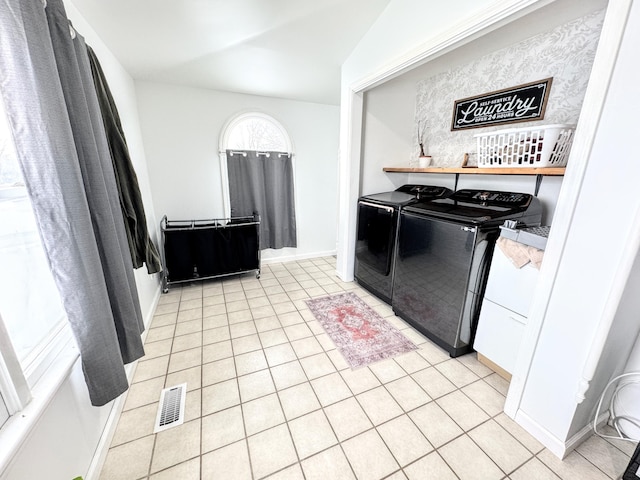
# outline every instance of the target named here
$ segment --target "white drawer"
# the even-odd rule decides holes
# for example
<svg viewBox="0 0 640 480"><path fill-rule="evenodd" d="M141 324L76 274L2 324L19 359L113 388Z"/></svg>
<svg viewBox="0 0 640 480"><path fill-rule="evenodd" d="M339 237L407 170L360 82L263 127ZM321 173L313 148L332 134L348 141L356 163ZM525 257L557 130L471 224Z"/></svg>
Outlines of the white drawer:
<svg viewBox="0 0 640 480"><path fill-rule="evenodd" d="M537 282L539 271L529 264L519 269L515 267L498 246L496 246L491 265L484 298L503 306L521 315L527 316Z"/></svg>
<svg viewBox="0 0 640 480"><path fill-rule="evenodd" d="M519 348L526 324L526 318L508 309L494 303L485 297L483 302L473 347L477 351L509 373L513 373Z"/></svg>

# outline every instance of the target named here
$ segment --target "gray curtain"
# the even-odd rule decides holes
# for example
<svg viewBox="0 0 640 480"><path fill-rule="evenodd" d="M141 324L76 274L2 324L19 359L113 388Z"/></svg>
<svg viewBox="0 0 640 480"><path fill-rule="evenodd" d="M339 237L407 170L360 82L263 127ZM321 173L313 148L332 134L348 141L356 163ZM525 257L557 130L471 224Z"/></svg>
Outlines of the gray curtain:
<svg viewBox="0 0 640 480"><path fill-rule="evenodd" d="M45 10L41 1L0 0L0 87L25 181L33 206L43 245L70 323L80 349L83 368L92 404L102 406L128 389L124 365L145 355L140 335L144 329L115 179L84 41L79 35L72 39L62 0L48 0Z"/></svg>
<svg viewBox="0 0 640 480"><path fill-rule="evenodd" d="M231 214L233 216L247 216L257 212L260 216L260 249L291 247L297 247L292 158L291 154L280 152L264 152L227 150L227 159Z"/></svg>

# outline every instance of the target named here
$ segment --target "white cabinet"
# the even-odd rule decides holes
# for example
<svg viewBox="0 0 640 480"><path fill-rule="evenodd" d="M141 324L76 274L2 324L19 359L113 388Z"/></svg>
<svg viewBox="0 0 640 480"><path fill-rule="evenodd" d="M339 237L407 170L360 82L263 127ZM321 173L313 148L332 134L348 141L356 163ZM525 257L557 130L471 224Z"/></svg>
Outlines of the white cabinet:
<svg viewBox="0 0 640 480"><path fill-rule="evenodd" d="M520 315L485 298L483 302L478 328L474 344L474 349L507 372L512 373L514 368L520 343L526 323L526 317Z"/></svg>
<svg viewBox="0 0 640 480"><path fill-rule="evenodd" d="M529 309L538 277L538 270L529 264L519 269L514 266L500 248L496 246L491 266L477 328L474 344L474 349L479 353L508 373L512 373L514 368L519 348L526 324Z"/></svg>

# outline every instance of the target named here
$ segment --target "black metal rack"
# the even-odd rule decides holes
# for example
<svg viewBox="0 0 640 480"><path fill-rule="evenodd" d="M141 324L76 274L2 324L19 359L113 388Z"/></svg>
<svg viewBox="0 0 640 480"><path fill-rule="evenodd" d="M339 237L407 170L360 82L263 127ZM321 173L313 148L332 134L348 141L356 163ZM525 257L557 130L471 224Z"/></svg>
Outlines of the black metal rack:
<svg viewBox="0 0 640 480"><path fill-rule="evenodd" d="M163 266L162 291L167 293L171 284L190 282L246 273L256 270L256 278L260 278L260 260L259 237L260 219L258 214L252 216L215 219L187 220L168 220L166 214L161 221Z"/></svg>

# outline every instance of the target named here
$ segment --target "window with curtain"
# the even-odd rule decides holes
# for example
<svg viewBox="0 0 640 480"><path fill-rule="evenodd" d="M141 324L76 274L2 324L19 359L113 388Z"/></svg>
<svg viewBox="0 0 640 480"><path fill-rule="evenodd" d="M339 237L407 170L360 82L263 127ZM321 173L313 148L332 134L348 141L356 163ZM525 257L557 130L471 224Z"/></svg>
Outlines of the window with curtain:
<svg viewBox="0 0 640 480"><path fill-rule="evenodd" d="M115 105L97 58L67 18L63 0L32 1L2 0L0 11L0 91L6 118L2 146L2 161L0 211L0 248L9 252L2 261L0 285L0 390L11 415L28 405L36 363L45 366L70 358L75 361L70 334L64 343L53 341L71 330L77 346L91 404L99 407L110 402L129 389L125 366L145 355L141 337L144 325L132 268L147 264L149 274L159 269L158 257L150 241L138 189Z"/></svg>
<svg viewBox="0 0 640 480"><path fill-rule="evenodd" d="M253 112L239 115L229 122L222 136L222 147L226 169L227 190L229 213L231 217L252 215L257 212L260 216L260 249L277 249L297 246L293 156L291 140L283 126L271 116L260 113Z"/></svg>
<svg viewBox="0 0 640 480"><path fill-rule="evenodd" d="M53 341L67 329L66 316L42 246L31 204L20 169L2 100L0 98L0 263L2 270L0 277L0 314L18 360L29 383L33 385L41 373L48 366L46 353Z"/></svg>

